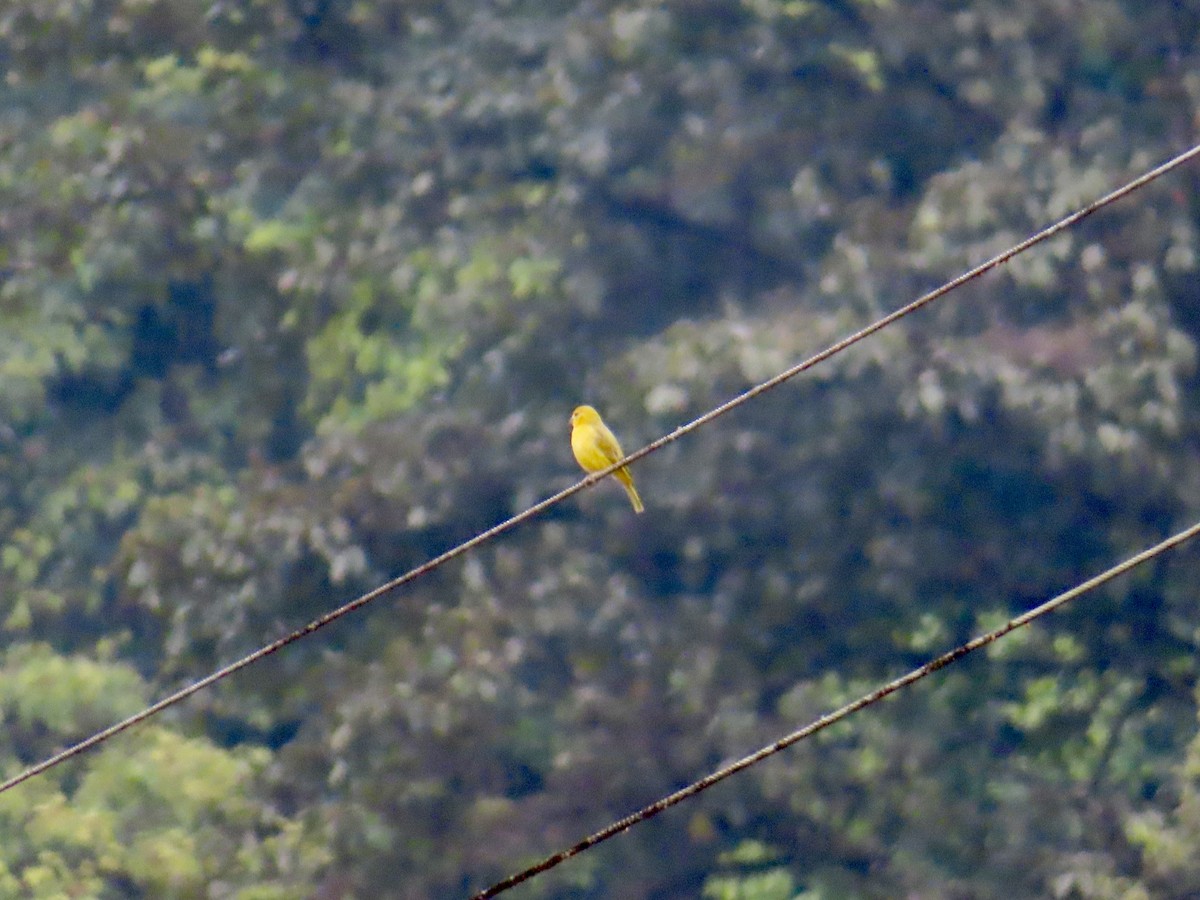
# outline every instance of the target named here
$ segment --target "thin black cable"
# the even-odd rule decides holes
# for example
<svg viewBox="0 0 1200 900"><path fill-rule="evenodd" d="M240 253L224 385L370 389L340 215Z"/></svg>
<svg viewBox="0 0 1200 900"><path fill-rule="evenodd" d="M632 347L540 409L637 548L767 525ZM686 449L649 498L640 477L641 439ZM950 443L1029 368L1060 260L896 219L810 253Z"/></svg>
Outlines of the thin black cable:
<svg viewBox="0 0 1200 900"><path fill-rule="evenodd" d="M471 900L485 900L504 892L627 830L640 823L791 746L945 667L1088 592L1200 534L1200 522L1135 555L996 628L969 641L892 681L743 758L661 799L591 835L568 849L558 852L472 896Z"/></svg>
<svg viewBox="0 0 1200 900"><path fill-rule="evenodd" d="M511 529L578 492L589 487L624 465L640 459L844 350L1025 251L1067 229L1098 210L1130 194L1200 154L1200 145L1195 146L974 268L768 380L761 383L620 460L400 576L360 596L325 615L164 698L154 704L0 783L0 794L100 744L215 683L330 624L373 601L392 592L491 539Z"/></svg>

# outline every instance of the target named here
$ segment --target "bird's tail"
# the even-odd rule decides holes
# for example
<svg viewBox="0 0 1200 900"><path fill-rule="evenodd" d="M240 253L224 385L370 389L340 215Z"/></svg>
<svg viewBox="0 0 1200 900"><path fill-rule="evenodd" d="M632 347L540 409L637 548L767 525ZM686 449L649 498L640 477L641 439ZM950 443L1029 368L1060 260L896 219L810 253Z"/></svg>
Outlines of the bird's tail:
<svg viewBox="0 0 1200 900"><path fill-rule="evenodd" d="M635 487L631 476L626 469L620 469L615 473L623 485L633 507L635 513L640 513L644 512L644 505Z"/></svg>

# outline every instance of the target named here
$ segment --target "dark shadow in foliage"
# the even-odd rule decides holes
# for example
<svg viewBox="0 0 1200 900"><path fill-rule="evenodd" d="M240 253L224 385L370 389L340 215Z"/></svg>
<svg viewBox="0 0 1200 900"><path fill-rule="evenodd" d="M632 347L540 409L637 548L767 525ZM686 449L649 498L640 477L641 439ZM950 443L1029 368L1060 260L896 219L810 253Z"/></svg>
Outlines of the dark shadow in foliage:
<svg viewBox="0 0 1200 900"><path fill-rule="evenodd" d="M216 305L210 278L197 281L173 281L168 285L166 303L148 303L138 310L133 330L129 367L132 377L162 378L176 363L201 364L208 373L214 370L218 347L214 332Z"/></svg>
<svg viewBox="0 0 1200 900"><path fill-rule="evenodd" d="M596 235L597 244L606 241L615 244L597 257L620 261L623 265L606 273L610 286L608 308L613 312L604 319L613 333L627 334L656 334L681 315L696 316L716 310L722 287L734 283L741 294L789 283L798 284L805 280L805 268L796 258L777 255L758 247L739 227L701 222L688 218L663 200L642 196L624 196L602 184L590 185L589 203L616 225L615 232L625 225L633 231L627 238Z"/></svg>
<svg viewBox="0 0 1200 900"><path fill-rule="evenodd" d="M540 636L537 642L530 642L528 649L514 674L518 683L532 692L544 696L559 695L568 689L575 677L570 662L570 649L568 640L562 635L548 634Z"/></svg>
<svg viewBox="0 0 1200 900"><path fill-rule="evenodd" d="M514 800L526 796L538 793L544 789L545 783L544 775L525 762L518 759L510 753L501 753L498 758L503 770L505 782L504 791L504 796Z"/></svg>
<svg viewBox="0 0 1200 900"><path fill-rule="evenodd" d="M351 4L337 0L287 0L286 6L302 29L291 47L294 57L301 61L327 63L349 73L361 73L365 44L362 33L345 19L345 15Z"/></svg>
<svg viewBox="0 0 1200 900"><path fill-rule="evenodd" d="M289 396L276 409L271 422L271 427L264 445L264 451L268 461L276 463L285 462L294 458L311 433L309 426L299 417L297 409L298 401L293 392L288 392Z"/></svg>
<svg viewBox="0 0 1200 900"><path fill-rule="evenodd" d="M63 371L48 382L47 397L49 402L73 418L89 413L100 415L109 415L118 410L133 388L134 381L127 370L115 371L91 366L80 371Z"/></svg>
<svg viewBox="0 0 1200 900"><path fill-rule="evenodd" d="M50 402L73 415L92 413L103 415L111 414L120 408L139 379L162 380L175 364L198 364L210 375L215 372L218 344L215 334L216 301L211 280L206 277L196 281L173 281L168 284L166 301L162 303L146 303L137 310L130 333L130 351L127 363L120 369L92 367L70 372L63 363L60 373L48 382L47 391ZM165 411L169 420L184 414L173 416L170 396Z"/></svg>
<svg viewBox="0 0 1200 900"><path fill-rule="evenodd" d="M245 744L267 747L276 751L290 742L300 730L303 720L291 718L273 722L266 728L256 727L244 718L208 712L205 717L204 733L212 741L221 747L230 748Z"/></svg>
<svg viewBox="0 0 1200 900"><path fill-rule="evenodd" d="M201 365L209 372L213 371L219 349L215 334L215 321L217 305L211 278L207 276L197 281L172 281L168 286L167 315L173 325L175 333L175 361L181 363L196 363Z"/></svg>
<svg viewBox="0 0 1200 900"><path fill-rule="evenodd" d="M891 189L894 200L910 200L920 195L929 179L958 159L983 156L1003 129L1003 124L991 115L961 100L953 85L941 82L919 63L911 62L902 69L886 76L892 87L887 102L879 107L871 133L875 138L868 148L887 158L892 177ZM956 140L946 140L951 134Z"/></svg>

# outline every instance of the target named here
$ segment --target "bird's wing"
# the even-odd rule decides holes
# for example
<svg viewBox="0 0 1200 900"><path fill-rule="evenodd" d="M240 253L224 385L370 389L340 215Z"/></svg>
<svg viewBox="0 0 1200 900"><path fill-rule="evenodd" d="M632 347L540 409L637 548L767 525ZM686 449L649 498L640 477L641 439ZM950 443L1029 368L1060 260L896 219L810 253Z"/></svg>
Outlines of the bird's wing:
<svg viewBox="0 0 1200 900"><path fill-rule="evenodd" d="M610 463L615 462L624 457L624 454L617 440L610 430L603 426L596 428L596 440L597 446L608 459Z"/></svg>

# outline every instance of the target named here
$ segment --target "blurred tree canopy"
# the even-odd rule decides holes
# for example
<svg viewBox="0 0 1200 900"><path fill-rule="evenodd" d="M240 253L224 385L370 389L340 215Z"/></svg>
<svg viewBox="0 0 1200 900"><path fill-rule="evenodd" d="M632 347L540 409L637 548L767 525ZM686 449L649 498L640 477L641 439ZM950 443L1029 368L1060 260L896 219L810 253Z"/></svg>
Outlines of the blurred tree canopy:
<svg viewBox="0 0 1200 900"><path fill-rule="evenodd" d="M595 402L632 449L1000 250L1195 141L1200 83L1200 6L1189 3L812 0L565 2L430 0L6 0L0 19L0 766L12 774L574 481L565 421L576 402ZM752 749L1194 520L1197 510L1198 173L1193 167L1157 183L913 318L637 465L648 514L633 520L619 491L604 484L361 614L303 641L100 750L0 796L0 893L10 896L436 898L464 895ZM523 897L1185 898L1198 892L1197 551L1183 549L879 707L532 883Z"/></svg>

